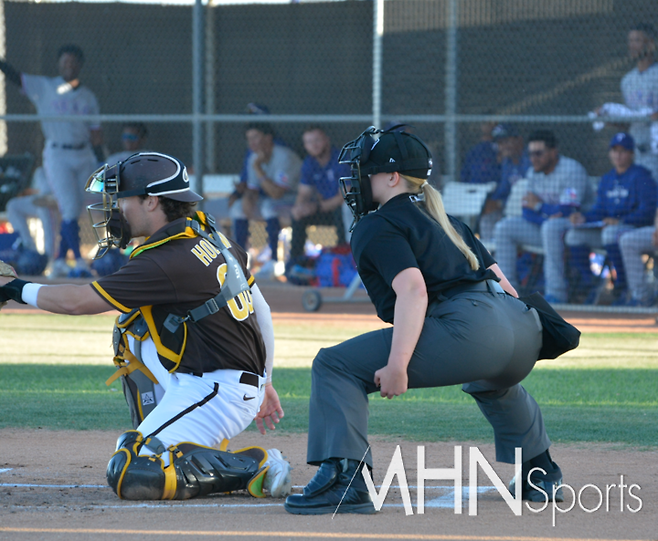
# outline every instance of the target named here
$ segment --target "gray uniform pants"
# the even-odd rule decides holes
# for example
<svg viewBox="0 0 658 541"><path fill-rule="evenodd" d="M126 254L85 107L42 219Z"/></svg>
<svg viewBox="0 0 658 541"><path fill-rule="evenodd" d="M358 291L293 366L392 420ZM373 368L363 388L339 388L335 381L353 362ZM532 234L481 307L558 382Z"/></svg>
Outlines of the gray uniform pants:
<svg viewBox="0 0 658 541"><path fill-rule="evenodd" d="M564 233L572 226L568 218L552 218L544 221L541 226L526 220L518 215L502 219L495 225L494 238L496 247L495 256L499 266L512 285L518 287L516 263L518 247L525 245L543 247L544 257L543 269L546 282L546 294L554 297L562 302L566 302L567 287L565 278L564 255Z"/></svg>
<svg viewBox="0 0 658 541"><path fill-rule="evenodd" d="M653 290L647 279L647 275L642 257L644 253L655 254L656 248L653 243L654 226L650 226L637 229L622 235L619 240L619 243L624 265L627 275L628 287L631 292L633 299L646 303L651 302L653 295Z"/></svg>
<svg viewBox="0 0 658 541"><path fill-rule="evenodd" d="M441 303L430 311L408 368L409 388L437 387L463 384L463 390L472 395L494 430L497 461L514 463L515 447L522 447L525 460L538 456L550 446L538 405L519 383L533 369L542 343L541 324L535 311L511 296L481 290L462 292ZM368 394L379 391L374 383L374 372L387 364L392 338L392 327L361 335L333 347L320 350L313 363L307 462L314 465L332 457L361 460L367 448ZM372 457L369 451L365 460L372 468Z"/></svg>

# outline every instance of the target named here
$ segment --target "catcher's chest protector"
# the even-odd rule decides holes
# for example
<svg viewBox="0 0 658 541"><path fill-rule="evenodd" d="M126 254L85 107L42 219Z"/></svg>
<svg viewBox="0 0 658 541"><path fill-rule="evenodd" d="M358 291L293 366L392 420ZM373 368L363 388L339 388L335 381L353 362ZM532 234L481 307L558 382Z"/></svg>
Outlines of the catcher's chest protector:
<svg viewBox="0 0 658 541"><path fill-rule="evenodd" d="M149 335L148 327L139 310L134 310L128 314L122 314L116 320L113 333L114 363L117 367L117 372L107 380L106 384L110 385L113 381L120 377L125 398L129 408L133 427L137 428L142 421L146 418L157 405L155 386L158 382L151 372L143 363L141 357L141 344ZM134 337L133 346L134 351L130 351L128 336Z"/></svg>

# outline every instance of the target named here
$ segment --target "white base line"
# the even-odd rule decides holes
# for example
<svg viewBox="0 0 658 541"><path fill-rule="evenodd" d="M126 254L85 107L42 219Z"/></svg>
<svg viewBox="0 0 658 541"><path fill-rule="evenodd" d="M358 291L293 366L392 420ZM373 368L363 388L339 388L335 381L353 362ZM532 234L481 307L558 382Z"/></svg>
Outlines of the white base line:
<svg viewBox="0 0 658 541"><path fill-rule="evenodd" d="M107 509L142 509L146 508L153 509L190 508L246 508L269 507L281 507L283 503L226 504L161 504L146 504L102 505L96 507ZM445 508L454 507L454 485L444 485L442 486L425 486L425 490L432 491L443 490L444 494L425 503L425 507ZM67 488L105 488L109 490L109 485L67 485L45 484L0 483L0 487L23 488L54 488L58 489ZM478 494L484 493L496 490L495 486L478 486ZM383 504L388 508L395 508L404 507L404 504ZM463 501L468 498L468 487L463 487ZM13 468L0 469L0 474L9 471ZM296 485L292 488L301 489L304 485ZM33 506L20 506L21 509L29 509ZM417 489L417 486L409 485L408 489ZM392 489L401 488L397 485L390 485ZM377 489L381 489L381 485L377 485Z"/></svg>
<svg viewBox="0 0 658 541"><path fill-rule="evenodd" d="M43 488L110 488L108 484L100 485L68 485L46 484L31 484L9 483L0 483L0 487ZM442 486L430 486L428 485L423 488L426 490L454 490L454 486L450 485ZM489 491L487 490L495 490L495 486L478 486L478 493ZM296 485L292 487L299 489L304 488L304 485ZM416 489L419 487L412 485L408 485L408 489ZM396 485L391 485L390 488L395 489L400 487ZM376 488L381 489L381 485L376 485ZM463 490L468 490L468 487L463 487ZM0 474L3 471L10 471L8 470L0 470Z"/></svg>

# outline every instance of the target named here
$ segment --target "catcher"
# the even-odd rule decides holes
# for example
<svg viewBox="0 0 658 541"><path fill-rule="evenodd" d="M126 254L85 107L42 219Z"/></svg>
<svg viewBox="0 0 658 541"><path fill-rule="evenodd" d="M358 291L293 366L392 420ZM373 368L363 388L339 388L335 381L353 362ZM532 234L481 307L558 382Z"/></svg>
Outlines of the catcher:
<svg viewBox="0 0 658 541"><path fill-rule="evenodd" d="M121 378L135 428L121 435L107 468L107 481L121 499L183 499L244 489L257 498L270 494L278 498L291 493L290 466L278 450L253 447L228 453L223 443L243 431L254 418L263 435L266 424L271 430L284 414L276 391L272 385L273 335L270 309L247 269L247 254L215 229L213 218L193 209L201 197L190 189L186 168L177 158L157 153L140 153L116 164L99 168L87 182L87 191L102 195L102 202L88 207L102 256L113 246L125 247L132 238L145 237L147 241L133 250L129 262L116 272L87 285L40 285L13 278L0 278L0 302L10 299L56 313L75 315L97 314L114 308L120 311L113 335L117 376Z"/></svg>

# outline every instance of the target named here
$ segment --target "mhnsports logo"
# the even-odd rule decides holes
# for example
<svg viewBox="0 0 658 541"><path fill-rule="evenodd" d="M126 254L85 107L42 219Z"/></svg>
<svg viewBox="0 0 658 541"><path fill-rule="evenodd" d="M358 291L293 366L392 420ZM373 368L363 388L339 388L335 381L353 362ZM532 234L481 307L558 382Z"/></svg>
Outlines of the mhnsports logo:
<svg viewBox="0 0 658 541"><path fill-rule="evenodd" d="M533 484L533 488L545 494L545 501L538 508L534 508L526 501L526 508L533 513L542 513L551 503L553 519L553 526L555 526L557 513L567 513L573 510L576 504L586 513L593 513L602 509L605 500L605 512L611 512L611 495L619 493L619 509L621 513L626 509L633 514L639 512L643 506L643 500L632 490L642 490L638 484L624 484L624 475L620 475L620 484L606 485L604 490L593 484L586 484L577 491L571 486L563 483L553 487L554 493L561 489L565 490L571 494L572 502L563 509L554 501L553 494L548 494L539 487ZM454 446L454 468L427 468L425 458L425 446L417 446L417 514L425 514L425 482L431 480L440 480L451 481L454 485L454 514L462 514L463 503L462 446ZM479 466L516 516L522 516L522 483L515 482L515 494L511 493L505 484L482 453L477 447L469 447L469 458L468 504L470 516L477 516L478 470ZM381 510L395 476L397 476L402 500L406 515L413 515L413 508L400 446L397 445L378 493L367 467L361 469L368 491L377 511ZM522 448L515 448L515 478L520 479L522 468ZM582 500L585 491L597 494L598 503L592 507L587 507ZM636 503L635 507L624 503L625 494ZM532 483L529 478L536 468L528 472L528 482Z"/></svg>

